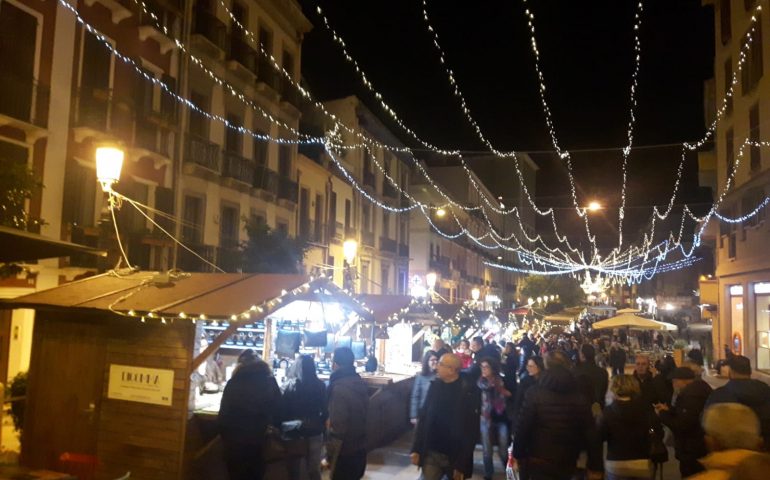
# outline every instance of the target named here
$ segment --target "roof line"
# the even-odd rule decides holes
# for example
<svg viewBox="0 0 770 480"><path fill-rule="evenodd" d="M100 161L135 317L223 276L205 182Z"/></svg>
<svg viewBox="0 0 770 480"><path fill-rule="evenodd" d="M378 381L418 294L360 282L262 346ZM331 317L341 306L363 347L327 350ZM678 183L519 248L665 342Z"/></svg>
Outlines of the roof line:
<svg viewBox="0 0 770 480"><path fill-rule="evenodd" d="M156 312L162 312L177 305L184 303L209 294L243 281L249 278L253 277L258 274L250 273L252 274L242 274L241 278L235 280L221 285L219 287L194 294L187 297L162 306L153 308L151 311Z"/></svg>

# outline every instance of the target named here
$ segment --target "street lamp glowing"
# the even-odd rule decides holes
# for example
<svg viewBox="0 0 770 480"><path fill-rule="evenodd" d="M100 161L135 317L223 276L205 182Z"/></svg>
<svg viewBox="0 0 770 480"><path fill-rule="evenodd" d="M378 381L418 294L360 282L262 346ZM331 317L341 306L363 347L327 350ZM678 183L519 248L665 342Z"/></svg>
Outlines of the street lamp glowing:
<svg viewBox="0 0 770 480"><path fill-rule="evenodd" d="M474 302L476 302L479 300L480 296L480 290L477 288L473 288L471 292L471 295Z"/></svg>
<svg viewBox="0 0 770 480"><path fill-rule="evenodd" d="M345 259L348 264L352 264L356 258L357 250L357 241L353 239L347 239L343 244L343 254Z"/></svg>
<svg viewBox="0 0 770 480"><path fill-rule="evenodd" d="M437 278L437 274L434 272L429 272L426 276L426 283L428 287L429 290L434 290L434 288L436 284Z"/></svg>
<svg viewBox="0 0 770 480"><path fill-rule="evenodd" d="M97 178L101 185L104 192L110 192L112 189L112 185L120 179L120 175L124 158L124 150L113 146L101 146L96 149L96 170Z"/></svg>
<svg viewBox="0 0 770 480"><path fill-rule="evenodd" d="M603 208L601 204L597 201L592 201L588 204L587 209L588 211L595 212L600 210Z"/></svg>
<svg viewBox="0 0 770 480"><path fill-rule="evenodd" d="M530 297L529 299L528 297L527 304L531 307L534 303L534 299Z"/></svg>
<svg viewBox="0 0 770 480"><path fill-rule="evenodd" d="M444 208L440 208L436 210L436 215L438 218L442 218L446 215L446 211Z"/></svg>

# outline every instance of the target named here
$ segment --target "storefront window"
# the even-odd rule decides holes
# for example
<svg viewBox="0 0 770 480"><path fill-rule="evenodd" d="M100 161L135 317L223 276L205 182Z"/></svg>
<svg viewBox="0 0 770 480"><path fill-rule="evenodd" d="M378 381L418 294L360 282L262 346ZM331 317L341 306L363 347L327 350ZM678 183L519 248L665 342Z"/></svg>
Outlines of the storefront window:
<svg viewBox="0 0 770 480"><path fill-rule="evenodd" d="M756 368L762 370L770 370L770 283L758 283L754 284L755 302L755 312L757 335L757 351Z"/></svg>
<svg viewBox="0 0 770 480"><path fill-rule="evenodd" d="M740 285L734 285L729 288L730 296L730 318L732 329L730 338L744 338L743 321L743 312L744 308L743 291L743 287ZM743 355L742 346L741 342L733 342L732 345L733 352L737 355Z"/></svg>

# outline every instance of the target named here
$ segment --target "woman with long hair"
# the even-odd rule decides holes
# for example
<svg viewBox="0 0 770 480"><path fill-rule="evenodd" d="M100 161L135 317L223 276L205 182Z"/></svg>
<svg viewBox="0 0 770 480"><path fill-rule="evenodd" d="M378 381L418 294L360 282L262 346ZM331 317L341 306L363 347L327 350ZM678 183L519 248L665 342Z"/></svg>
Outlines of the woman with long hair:
<svg viewBox="0 0 770 480"><path fill-rule="evenodd" d="M284 418L291 420L302 420L302 426L299 433L308 440L308 456L291 461L288 467L291 480L306 478L313 480L321 480L320 466L323 442L323 434L328 413L325 384L317 378L315 362L311 356L302 355L297 358L288 371L288 380L283 391Z"/></svg>
<svg viewBox="0 0 770 480"><path fill-rule="evenodd" d="M481 391L480 433L483 450L484 470L484 480L491 480L494 473L492 435L497 439L499 455L504 469L507 464L507 454L509 439L508 420L505 413L506 409L506 399L511 396L511 392L506 389L500 373L500 363L495 359L486 357L480 361L481 375L476 384Z"/></svg>
<svg viewBox="0 0 770 480"><path fill-rule="evenodd" d="M532 356L527 359L525 368L526 368L527 375L523 376L520 380L514 400L512 417L511 420L514 426L517 422L516 418L521 408L526 393L530 388L536 384L541 373L545 370L543 358L539 356Z"/></svg>
<svg viewBox="0 0 770 480"><path fill-rule="evenodd" d="M412 424L416 424L418 416L427 395L430 384L435 377L439 358L436 352L432 350L428 350L424 355L422 361L422 369L415 377L411 396L410 409L410 419Z"/></svg>

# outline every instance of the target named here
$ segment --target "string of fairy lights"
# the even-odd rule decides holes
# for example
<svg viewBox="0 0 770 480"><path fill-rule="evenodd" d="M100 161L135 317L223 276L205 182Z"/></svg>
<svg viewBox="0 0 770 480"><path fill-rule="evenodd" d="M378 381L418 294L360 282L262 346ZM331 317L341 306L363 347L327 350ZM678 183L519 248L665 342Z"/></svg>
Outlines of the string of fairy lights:
<svg viewBox="0 0 770 480"><path fill-rule="evenodd" d="M680 181L685 148L692 151L702 146L713 133L726 108L727 97L731 96L752 41L755 26L750 30L742 47L737 70L715 119L702 140L684 145L671 200L663 213L655 205L650 235L645 233L642 245L622 249L623 239L620 231L618 247L602 260L588 226L585 209L578 212L583 218L593 250L590 261L586 261L581 250L571 247L566 236L559 234L553 209L539 210L527 191L526 195L538 215L551 217L556 238L568 251L548 246L540 235L529 236L516 207L508 209L489 198L470 174L471 184L478 192L482 204L468 206L455 201L430 176L426 169L409 148L381 143L342 123L302 87L270 56L272 66L289 80L307 100L333 121L334 128L322 137L306 135L267 112L232 85L220 78L197 57L192 54L179 39L173 39L176 47L226 92L266 118L269 122L292 134L296 138L283 138L255 132L201 108L140 68L134 60L122 54L97 30L82 18L75 7L63 0L58 1L74 14L78 22L99 40L119 59L136 70L139 75L156 85L178 103L243 135L249 135L260 141L293 144L308 143L321 144L343 174L362 196L378 207L396 213L420 211L436 232L447 238L466 237L484 249L500 249L516 253L520 262L531 268L520 268L487 262L491 266L529 273L550 274L571 274L591 270L627 281L639 281L661 272L689 266L699 260L692 256L711 217L729 223L742 223L760 213L770 202L767 196L749 213L734 218L720 215L717 210L731 186L746 146L769 146L766 142L743 142L724 188L706 216L697 218L685 204L678 234L671 232L667 240L654 245L655 218L663 220L671 213ZM389 174L387 170L376 158L374 148L406 154L414 163L422 175L451 207L451 217L459 229L459 233L447 233L432 221L431 213L445 206L426 204L417 200ZM361 149L371 156L372 162L395 189L409 201L409 206L394 207L368 192L336 157L335 151ZM471 173L458 151L438 148L422 140L404 123L376 90L356 61L348 55L344 41L330 28L328 20L318 8L318 12L362 80L397 124L424 146L439 154L457 156L466 172ZM641 51L638 31L641 24L642 1L637 6L634 26L636 63L631 86L631 111L627 133L628 144L623 150L624 188L626 162L632 148L635 116L637 81ZM527 10L538 74L541 84L540 93L555 149L569 167L569 153L559 148L548 105L545 99L545 84L539 68L539 54L534 36L533 15ZM486 208L500 215L514 214L524 238L520 239L513 233L506 235L497 231ZM449 78L466 116L482 139L494 153L515 158L515 152L496 152L472 117L452 71L448 69ZM475 236L455 214L454 208L468 212L479 211L488 231ZM691 243L692 248L687 250L683 243L685 216L701 224ZM427 14L427 2L423 1L424 18L435 38L434 44L440 53L442 64L447 63L438 41L438 35L430 24ZM172 38L153 12L140 0L134 0L155 20L166 35ZM684 259L666 262L666 256L677 249L681 251ZM358 144L344 143L342 130L356 136ZM239 24L261 50L265 53L254 34ZM570 167L570 179L575 207L579 209ZM620 218L621 229L625 197L623 193ZM235 24L239 22L220 0ZM532 249L524 245L538 245ZM520 177L518 163L514 162ZM756 24L756 14L751 21ZM543 269L534 269L539 264Z"/></svg>

